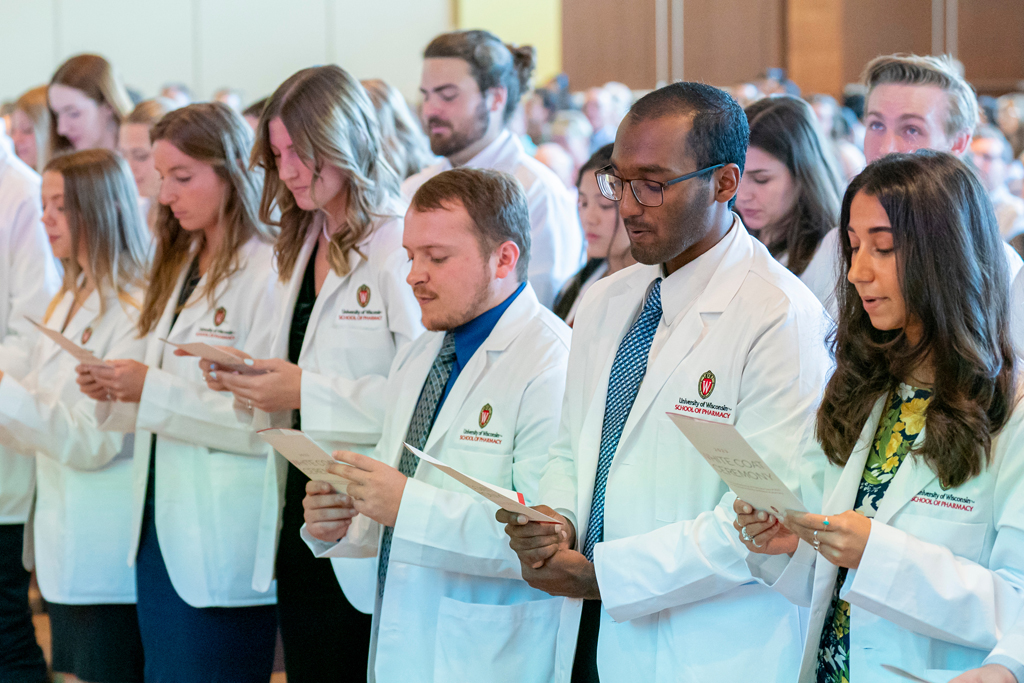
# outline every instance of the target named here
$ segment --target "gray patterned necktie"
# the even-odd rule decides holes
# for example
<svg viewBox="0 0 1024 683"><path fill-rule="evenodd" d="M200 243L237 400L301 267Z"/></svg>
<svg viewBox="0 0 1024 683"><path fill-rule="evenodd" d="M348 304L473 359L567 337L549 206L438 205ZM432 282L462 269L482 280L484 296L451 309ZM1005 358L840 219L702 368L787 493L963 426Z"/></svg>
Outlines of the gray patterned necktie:
<svg viewBox="0 0 1024 683"><path fill-rule="evenodd" d="M456 355L454 332L448 331L445 336L442 346L429 372L422 389L406 434L405 442L418 449L423 450L437 415L439 405L451 374ZM394 528L385 527L381 543L378 571L378 595L383 595ZM405 477L412 477L415 473L419 459L403 446L398 469Z"/></svg>

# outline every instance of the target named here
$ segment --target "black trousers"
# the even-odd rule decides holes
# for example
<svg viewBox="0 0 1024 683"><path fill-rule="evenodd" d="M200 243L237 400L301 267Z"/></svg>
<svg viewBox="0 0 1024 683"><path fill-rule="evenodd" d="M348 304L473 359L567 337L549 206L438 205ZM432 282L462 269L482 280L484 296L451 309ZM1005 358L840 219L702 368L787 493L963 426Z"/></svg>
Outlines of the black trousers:
<svg viewBox="0 0 1024 683"><path fill-rule="evenodd" d="M340 682L366 683L372 617L360 612L349 603L337 582L330 560L316 558L299 535L303 520L302 502L308 477L289 463L281 532L276 562L279 629L282 636L287 679L289 683L321 683Z"/></svg>
<svg viewBox="0 0 1024 683"><path fill-rule="evenodd" d="M4 683L40 683L48 680L47 666L42 652L36 640L28 598L30 575L22 566L22 556L24 533L24 524L0 524L0 680Z"/></svg>
<svg viewBox="0 0 1024 683"><path fill-rule="evenodd" d="M597 664L597 650L601 612L602 605L600 600L584 600L574 662L571 677L571 683L599 683Z"/></svg>

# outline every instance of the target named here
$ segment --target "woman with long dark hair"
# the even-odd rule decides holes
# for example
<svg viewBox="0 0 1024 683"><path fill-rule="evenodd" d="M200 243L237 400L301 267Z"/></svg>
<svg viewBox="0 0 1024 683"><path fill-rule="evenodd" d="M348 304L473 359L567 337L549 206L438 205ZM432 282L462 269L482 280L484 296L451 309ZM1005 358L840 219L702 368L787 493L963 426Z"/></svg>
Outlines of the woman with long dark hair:
<svg viewBox="0 0 1024 683"><path fill-rule="evenodd" d="M743 177L737 194L736 207L748 229L755 233L775 257L802 280L829 309L836 279L835 265L839 238L833 230L837 223L843 184L816 124L813 111L805 101L792 96L774 96L757 101L745 109L750 127L750 140Z"/></svg>
<svg viewBox="0 0 1024 683"><path fill-rule="evenodd" d="M979 665L1024 604L1024 410L1018 410L1015 358L1008 331L1008 271L993 211L980 182L962 162L945 153L919 152L912 155L891 155L872 164L850 184L842 206L840 236L847 283L838 289L839 319L834 341L836 369L825 390L816 425L817 442L806 456L804 504L822 514L788 512L784 524L738 500L736 526L752 555L751 571L798 603L812 605L800 682L882 681L881 663L915 671L965 669Z"/></svg>

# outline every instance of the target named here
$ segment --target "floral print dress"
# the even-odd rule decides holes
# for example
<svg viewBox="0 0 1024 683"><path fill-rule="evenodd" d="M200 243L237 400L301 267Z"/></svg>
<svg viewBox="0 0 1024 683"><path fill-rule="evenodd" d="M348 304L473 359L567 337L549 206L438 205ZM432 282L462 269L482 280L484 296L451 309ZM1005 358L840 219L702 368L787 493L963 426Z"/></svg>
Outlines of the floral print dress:
<svg viewBox="0 0 1024 683"><path fill-rule="evenodd" d="M888 405L881 417L865 467L853 510L869 518L873 518L885 492L924 426L925 411L932 394L931 389L920 389L901 383L889 396ZM850 683L850 604L838 597L849 570L840 567L833 593L831 605L826 616L819 644L816 683Z"/></svg>

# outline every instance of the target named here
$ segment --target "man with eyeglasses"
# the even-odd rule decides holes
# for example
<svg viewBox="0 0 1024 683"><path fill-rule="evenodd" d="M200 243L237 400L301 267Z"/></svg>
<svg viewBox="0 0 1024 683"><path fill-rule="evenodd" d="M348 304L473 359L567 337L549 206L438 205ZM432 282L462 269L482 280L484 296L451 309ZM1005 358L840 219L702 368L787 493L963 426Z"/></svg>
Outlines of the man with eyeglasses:
<svg viewBox="0 0 1024 683"><path fill-rule="evenodd" d="M796 679L803 641L799 609L766 586L754 582L732 524L732 493L667 417L669 413L732 424L792 489L799 492L797 453L809 429L829 365L824 341L829 319L813 294L749 235L732 208L745 158L749 128L742 108L724 91L698 83L675 83L639 99L618 129L611 165L596 172L602 194L618 203L638 265L595 283L576 316L560 430L539 486L540 509L561 522L561 528L533 523L506 511L497 512L521 561L524 580L537 589L572 598L562 612L556 681L791 681Z"/></svg>

